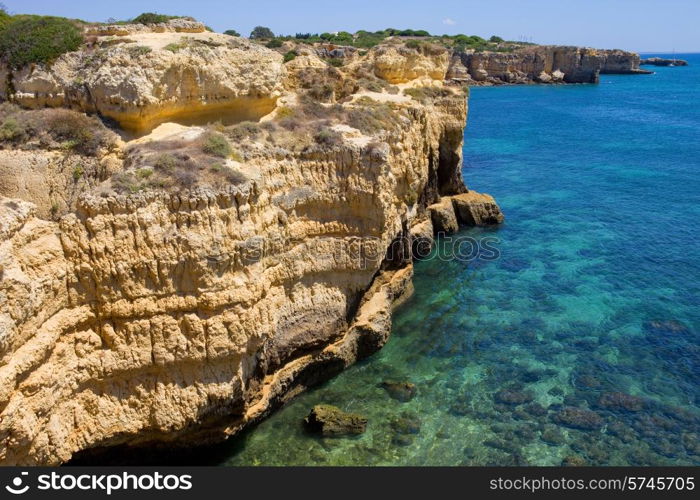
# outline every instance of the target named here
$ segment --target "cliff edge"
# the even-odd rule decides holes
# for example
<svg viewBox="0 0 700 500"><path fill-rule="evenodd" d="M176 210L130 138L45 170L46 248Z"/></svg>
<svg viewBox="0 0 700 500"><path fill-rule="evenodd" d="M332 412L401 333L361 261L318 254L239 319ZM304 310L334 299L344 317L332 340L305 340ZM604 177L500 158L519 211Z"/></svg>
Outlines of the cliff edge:
<svg viewBox="0 0 700 500"><path fill-rule="evenodd" d="M181 26L94 31L91 46L62 56L52 63L2 69L5 82L0 159L0 346L0 463L7 465L62 464L77 454L115 446L185 446L221 440L262 418L295 395L378 350L390 336L392 307L410 288L414 242L431 245L434 230L454 231L457 224L493 224L504 220L492 197L468 191L461 178L462 140L468 105L462 87L444 83L450 61L447 52L395 47L354 55L338 67L312 49L285 62L282 54L238 38L204 32L189 24ZM86 111L114 120L111 131ZM32 186L40 178L47 189Z"/></svg>

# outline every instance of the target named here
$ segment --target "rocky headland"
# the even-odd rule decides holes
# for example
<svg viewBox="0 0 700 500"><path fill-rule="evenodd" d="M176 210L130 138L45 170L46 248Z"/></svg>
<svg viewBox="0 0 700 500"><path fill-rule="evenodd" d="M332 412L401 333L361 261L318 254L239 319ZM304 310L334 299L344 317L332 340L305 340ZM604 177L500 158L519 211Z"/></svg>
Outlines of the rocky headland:
<svg viewBox="0 0 700 500"><path fill-rule="evenodd" d="M687 66L688 64L687 60L677 59L671 59L655 57L640 59L640 65L666 66Z"/></svg>
<svg viewBox="0 0 700 500"><path fill-rule="evenodd" d="M493 198L467 189L462 178L462 142L467 113L465 84L593 82L601 72L640 73L636 54L573 48L537 47L521 53L459 53L428 43L411 45L393 39L365 51L339 46L284 46L274 50L243 38L209 32L193 19L149 25L86 26L87 44L48 63L1 66L0 159L0 465L60 465L75 456L115 446L179 447L221 440L260 420L300 392L380 349L390 336L392 308L410 291L415 247L431 247L435 231L454 232L459 225L500 224L504 218Z"/></svg>

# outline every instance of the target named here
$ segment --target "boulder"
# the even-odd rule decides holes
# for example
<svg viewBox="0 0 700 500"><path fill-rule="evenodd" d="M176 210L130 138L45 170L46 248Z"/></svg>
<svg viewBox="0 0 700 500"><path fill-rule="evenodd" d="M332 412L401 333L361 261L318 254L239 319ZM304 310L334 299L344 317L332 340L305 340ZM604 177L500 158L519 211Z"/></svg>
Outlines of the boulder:
<svg viewBox="0 0 700 500"><path fill-rule="evenodd" d="M322 404L314 406L309 415L305 418L304 423L309 431L326 436L360 435L366 431L367 419L359 414L347 413L334 406Z"/></svg>
<svg viewBox="0 0 700 500"><path fill-rule="evenodd" d="M407 402L414 398L417 393L417 389L416 385L410 382L384 381L381 385L393 399L403 402Z"/></svg>
<svg viewBox="0 0 700 500"><path fill-rule="evenodd" d="M439 202L428 207L434 229L436 233L445 233L449 234L458 231L458 224L452 201L449 197L445 197Z"/></svg>
<svg viewBox="0 0 700 500"><path fill-rule="evenodd" d="M452 201L454 205L454 210L460 223L470 226L495 225L504 222L504 217L499 207L491 195L470 191L469 192L453 196Z"/></svg>
<svg viewBox="0 0 700 500"><path fill-rule="evenodd" d="M512 389L506 389L499 391L495 394L494 398L497 403L505 404L510 405L518 405L528 403L533 401L533 396L531 392L527 391L520 391Z"/></svg>
<svg viewBox="0 0 700 500"><path fill-rule="evenodd" d="M598 405L603 408L614 411L633 412L641 411L645 406L645 402L643 398L620 392L610 392L602 394L598 402Z"/></svg>
<svg viewBox="0 0 700 500"><path fill-rule="evenodd" d="M602 428L604 421L598 414L590 410L572 407L566 407L554 415L553 420L558 424L577 429L588 430L598 430Z"/></svg>
<svg viewBox="0 0 700 500"><path fill-rule="evenodd" d="M434 233L432 221L428 219L414 226L410 229L412 252L413 258L416 259L424 258L429 255L434 243Z"/></svg>

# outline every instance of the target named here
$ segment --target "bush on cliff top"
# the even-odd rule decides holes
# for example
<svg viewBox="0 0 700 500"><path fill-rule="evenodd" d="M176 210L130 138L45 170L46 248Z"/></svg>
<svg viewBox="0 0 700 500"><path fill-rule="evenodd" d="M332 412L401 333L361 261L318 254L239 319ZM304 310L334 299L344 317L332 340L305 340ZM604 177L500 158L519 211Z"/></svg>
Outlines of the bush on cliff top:
<svg viewBox="0 0 700 500"><path fill-rule="evenodd" d="M270 39L275 37L274 33L268 28L263 26L256 26L251 32L249 38L254 39Z"/></svg>
<svg viewBox="0 0 700 500"><path fill-rule="evenodd" d="M11 66L18 68L30 63L40 63L49 62L67 52L78 50L83 43L83 38L79 30L74 23L67 19L47 16L13 16L8 21L0 23L0 52L2 56Z"/></svg>
<svg viewBox="0 0 700 500"><path fill-rule="evenodd" d="M184 16L175 16L156 13L147 12L141 14L132 20L131 22L137 24L142 24L146 25L151 24L165 23L173 19L181 18Z"/></svg>

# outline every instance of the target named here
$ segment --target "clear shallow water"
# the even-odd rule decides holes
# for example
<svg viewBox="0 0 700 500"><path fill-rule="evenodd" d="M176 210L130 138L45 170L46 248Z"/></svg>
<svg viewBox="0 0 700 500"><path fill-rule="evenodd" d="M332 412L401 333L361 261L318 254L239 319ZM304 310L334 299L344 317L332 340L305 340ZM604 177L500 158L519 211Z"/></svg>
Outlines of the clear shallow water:
<svg viewBox="0 0 700 500"><path fill-rule="evenodd" d="M696 240L700 213L700 55L677 55L691 61L688 68L657 68L652 76L604 76L600 85L473 88L465 144L465 178L471 187L495 195L508 219L499 230L471 229L461 235L498 237L499 260L470 262L429 260L416 265L415 296L396 313L392 339L382 351L321 387L307 393L215 454L226 465L512 465L558 465L567 459L600 465L700 464L700 256ZM313 405L326 402L369 417L368 432L357 438L316 439L305 434L300 422ZM394 401L378 384L387 379L415 382L419 394L409 402ZM398 434L391 422L402 416L421 423L419 433ZM561 411L569 407L595 412L574 414ZM573 428L589 424L593 429Z"/></svg>

